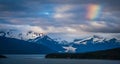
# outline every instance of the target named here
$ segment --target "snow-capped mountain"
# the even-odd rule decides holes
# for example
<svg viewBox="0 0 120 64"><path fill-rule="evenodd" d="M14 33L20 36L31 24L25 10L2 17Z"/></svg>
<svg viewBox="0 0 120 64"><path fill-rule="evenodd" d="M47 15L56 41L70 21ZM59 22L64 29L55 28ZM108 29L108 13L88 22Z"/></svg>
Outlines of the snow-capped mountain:
<svg viewBox="0 0 120 64"><path fill-rule="evenodd" d="M110 49L120 47L120 40L119 40L116 38L106 38L96 35L92 35L94 36L86 37L88 38L74 40L73 44L72 42L72 47L77 48L76 51L77 52L83 52L94 51L99 50Z"/></svg>
<svg viewBox="0 0 120 64"><path fill-rule="evenodd" d="M83 39L76 40L78 41L74 40L75 45L76 44L83 44L87 45L87 41L91 40L93 42L90 42L94 44L97 43L105 43L106 41L110 41L112 39L116 39L116 42L120 42L120 40L119 40L116 38L106 38L96 35L91 36Z"/></svg>
<svg viewBox="0 0 120 64"><path fill-rule="evenodd" d="M4 31L0 31L0 36L2 36L10 38L14 38L27 41L27 40L36 38L37 37L43 37L44 34L43 33L33 32L35 31L30 31L20 32L16 30L8 30Z"/></svg>
<svg viewBox="0 0 120 64"><path fill-rule="evenodd" d="M3 32L5 31L0 31L0 36L3 37L16 39L26 41L31 43L35 43L36 44L45 46L53 50L55 50L55 52L58 51L63 51L64 50L61 45L62 44L58 44L60 43L58 42L46 35L42 33L32 32L34 31L29 31L22 33L17 32L16 34L16 31L12 31L8 30L10 31L7 31ZM28 44L29 44L29 43L28 42Z"/></svg>
<svg viewBox="0 0 120 64"><path fill-rule="evenodd" d="M60 48L58 45L55 49L56 44L55 46L55 43L58 43L46 35L42 33L32 32L34 31L29 31L22 33L14 31L0 31L0 53L9 53L7 54L11 53L15 54L14 53L20 54L19 53L25 54L24 53L26 54L27 52L28 54L35 53L43 54L44 53L58 52L58 50L56 50L57 47ZM50 48L53 47L54 44L54 48Z"/></svg>
<svg viewBox="0 0 120 64"><path fill-rule="evenodd" d="M26 41L13 38L4 37L0 36L0 54L44 54L56 52L58 51L53 50L50 48L41 44L39 44L31 42Z"/></svg>
<svg viewBox="0 0 120 64"><path fill-rule="evenodd" d="M23 33L19 32L20 31L16 32L15 30L10 30L6 31L0 31L0 35L1 39L6 38L7 39L11 41L15 41L16 44L19 40L22 42L27 42L26 45L28 45L32 43L36 44L35 45L35 46L32 47L34 47L37 45L39 45L41 46L37 48L40 48L42 46L47 47L47 49L49 48L52 52L56 51L54 52L60 52L64 53L62 52L77 53L84 52L95 51L109 49L116 48L120 47L120 40L116 38L108 38L96 35L95 35L81 39L76 39L72 42L68 42L64 40L62 41L57 41L53 39L47 35L43 34L44 33L39 33L31 31L27 31ZM0 42L1 41L3 40L0 40ZM8 44L8 41L7 42Z"/></svg>
<svg viewBox="0 0 120 64"><path fill-rule="evenodd" d="M45 35L42 37L38 37L34 39L28 40L31 42L41 44L50 48L57 51L63 51L63 49L61 44L58 44L60 43L56 41L49 37L50 36Z"/></svg>

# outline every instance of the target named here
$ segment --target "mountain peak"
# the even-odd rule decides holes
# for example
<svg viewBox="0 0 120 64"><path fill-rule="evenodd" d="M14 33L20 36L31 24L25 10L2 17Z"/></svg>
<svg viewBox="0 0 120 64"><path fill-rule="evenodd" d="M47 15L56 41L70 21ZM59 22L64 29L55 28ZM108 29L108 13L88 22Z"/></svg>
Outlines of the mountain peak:
<svg viewBox="0 0 120 64"><path fill-rule="evenodd" d="M29 31L28 30L27 35L32 34L34 35L32 36L39 36L37 37L41 36L40 37L44 36L44 33L40 32L42 33L35 32L33 31Z"/></svg>
<svg viewBox="0 0 120 64"><path fill-rule="evenodd" d="M41 32L40 34L40 32L28 31L22 32L14 30L8 30L6 31L0 31L0 36L6 37L19 39L22 40L26 40L33 39L37 37L43 37L45 34Z"/></svg>
<svg viewBox="0 0 120 64"><path fill-rule="evenodd" d="M96 38L103 38L97 35L94 35L91 37Z"/></svg>
<svg viewBox="0 0 120 64"><path fill-rule="evenodd" d="M99 43L105 43L103 42L108 41L113 40L111 41L115 40L113 41L119 41L115 38L106 38L98 35L94 35L83 39L80 39L76 41L73 42L76 44L82 44L86 45L88 42L89 40L89 43L94 43L92 44Z"/></svg>

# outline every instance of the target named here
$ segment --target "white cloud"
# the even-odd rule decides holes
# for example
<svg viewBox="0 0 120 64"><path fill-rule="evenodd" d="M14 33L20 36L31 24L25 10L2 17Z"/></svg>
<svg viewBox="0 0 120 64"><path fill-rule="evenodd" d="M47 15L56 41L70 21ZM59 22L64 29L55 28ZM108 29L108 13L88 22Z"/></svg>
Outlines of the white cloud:
<svg viewBox="0 0 120 64"><path fill-rule="evenodd" d="M55 8L55 12L63 13L68 11L73 10L71 9L75 7L74 6L69 4L62 4L64 5L60 5L56 7Z"/></svg>
<svg viewBox="0 0 120 64"><path fill-rule="evenodd" d="M53 16L53 18L58 19L65 19L70 18L75 16L73 15L75 14L71 13L68 12L74 8L74 5L67 5L69 4L65 5L66 4L62 5L56 6L54 10L55 10L55 12Z"/></svg>
<svg viewBox="0 0 120 64"><path fill-rule="evenodd" d="M75 28L71 27L65 27L67 26L59 27L50 26L48 27L47 28L46 32L51 33L76 33L77 31Z"/></svg>
<svg viewBox="0 0 120 64"><path fill-rule="evenodd" d="M55 13L54 16L55 19L65 19L69 18L74 17L74 14L72 13Z"/></svg>
<svg viewBox="0 0 120 64"><path fill-rule="evenodd" d="M91 26L99 28L106 27L106 23L102 21L91 21L90 24Z"/></svg>
<svg viewBox="0 0 120 64"><path fill-rule="evenodd" d="M29 31L40 32L40 33L43 32L44 34L45 31L40 27L36 26L24 25L16 25L4 24L0 24L0 28L1 26L0 30L5 30L3 29L7 30L11 29L9 30L15 30L23 32Z"/></svg>
<svg viewBox="0 0 120 64"><path fill-rule="evenodd" d="M69 47L62 47L67 50L64 52L76 52L76 49L78 49L71 46L67 46Z"/></svg>
<svg viewBox="0 0 120 64"><path fill-rule="evenodd" d="M42 33L40 32L45 33L47 34L48 33L77 33L77 30L73 27L63 26L61 27L49 26L44 27L38 26L24 25L16 25L4 24L0 24L0 30L5 30L3 29L7 30L5 29L11 29L20 31L24 32L28 31L32 31Z"/></svg>

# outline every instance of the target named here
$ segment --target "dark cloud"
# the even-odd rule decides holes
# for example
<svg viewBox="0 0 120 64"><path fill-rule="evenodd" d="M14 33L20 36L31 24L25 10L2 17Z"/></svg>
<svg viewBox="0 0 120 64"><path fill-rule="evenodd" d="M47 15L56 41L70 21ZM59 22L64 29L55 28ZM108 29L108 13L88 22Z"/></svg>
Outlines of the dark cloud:
<svg viewBox="0 0 120 64"><path fill-rule="evenodd" d="M3 19L0 19L0 23L3 24L12 24L10 22Z"/></svg>
<svg viewBox="0 0 120 64"><path fill-rule="evenodd" d="M5 24L22 25L30 25L35 26L42 27L42 28L47 30L47 28L52 26L51 30L52 29L58 28L61 29L65 27L74 28L76 30L80 31L82 30L86 32L90 32L111 33L120 33L119 26L120 28L120 18L120 13L119 0L63 0L65 1L57 0L0 0L0 24ZM85 15L86 17L86 6L89 4L95 4L93 3L100 5L102 7L101 16L94 20L86 20ZM105 22L105 27L101 27L98 23L102 21ZM93 25L89 24L93 22L97 22L98 24L93 26ZM79 26L80 25L84 25L88 27L86 28L82 27L81 29ZM59 10L55 9L58 8ZM103 25L102 23L101 25Z"/></svg>
<svg viewBox="0 0 120 64"><path fill-rule="evenodd" d="M95 21L91 21L91 22L86 23L88 24L83 24L79 26L81 27L77 28L79 30L80 29L86 32L99 33L120 33L120 31L119 26L120 28L119 24L113 22L111 23L104 21L100 21L102 22L98 21L97 22Z"/></svg>
<svg viewBox="0 0 120 64"><path fill-rule="evenodd" d="M71 3L76 4L88 4L93 3L94 5L94 3L98 4L102 4L106 6L112 6L109 8L113 8L119 10L120 10L120 6L119 8L120 3L119 5L120 1L118 0L63 0L65 1L57 0L0 0L0 4L3 9L0 10L15 10L13 11L18 10L22 10L26 9L25 5L30 4L32 6L43 4L58 4L56 3L63 4L73 4Z"/></svg>
<svg viewBox="0 0 120 64"><path fill-rule="evenodd" d="M0 11L15 11L13 12L18 11L22 11L26 10L26 6L25 8L24 3L22 0L0 0Z"/></svg>

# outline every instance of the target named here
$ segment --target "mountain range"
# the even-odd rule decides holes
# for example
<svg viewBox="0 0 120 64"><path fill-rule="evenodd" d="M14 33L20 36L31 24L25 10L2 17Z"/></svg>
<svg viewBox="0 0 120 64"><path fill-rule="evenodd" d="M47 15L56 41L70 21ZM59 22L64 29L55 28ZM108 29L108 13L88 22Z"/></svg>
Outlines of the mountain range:
<svg viewBox="0 0 120 64"><path fill-rule="evenodd" d="M29 31L25 33L20 33L14 34L14 32L9 32L11 31L6 32L2 31L0 33L0 54L11 54L9 53L14 54L34 54L32 53L39 54L55 53L65 53L63 52L72 53L80 53L94 51L103 50L115 48L119 48L120 46L120 40L116 39L118 38L113 38L109 39L101 37L102 36L95 35L82 39L76 39L72 42L63 41L61 42L55 40L50 37L49 36L42 33L38 33L31 31ZM28 37L30 38L27 38Z"/></svg>

